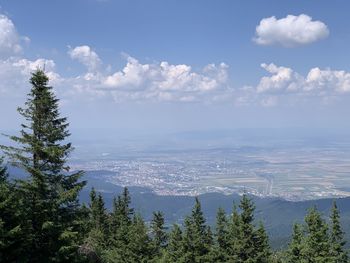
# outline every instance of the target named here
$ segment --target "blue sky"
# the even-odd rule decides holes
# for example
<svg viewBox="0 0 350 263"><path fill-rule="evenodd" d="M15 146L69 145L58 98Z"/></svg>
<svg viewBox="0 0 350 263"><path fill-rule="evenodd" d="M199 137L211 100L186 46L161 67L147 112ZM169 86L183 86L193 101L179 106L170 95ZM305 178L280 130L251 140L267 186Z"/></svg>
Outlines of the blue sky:
<svg viewBox="0 0 350 263"><path fill-rule="evenodd" d="M0 129L16 129L20 120L14 109L23 102L30 87L27 83L31 70L44 65L58 96L61 100L63 113L69 117L73 128L86 128L97 127L130 131L135 130L148 132L193 130L228 129L247 127L292 127L349 129L348 113L350 109L350 81L349 44L350 40L348 12L350 4L345 1L231 1L186 0L114 1L110 0L30 1L0 1L0 80L0 111L6 127Z"/></svg>

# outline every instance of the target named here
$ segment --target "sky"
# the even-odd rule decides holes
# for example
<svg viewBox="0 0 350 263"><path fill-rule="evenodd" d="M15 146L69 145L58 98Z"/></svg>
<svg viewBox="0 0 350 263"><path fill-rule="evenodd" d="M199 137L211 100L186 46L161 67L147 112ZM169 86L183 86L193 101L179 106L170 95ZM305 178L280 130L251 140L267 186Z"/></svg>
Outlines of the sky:
<svg viewBox="0 0 350 263"><path fill-rule="evenodd" d="M325 1L314 0L300 1L223 0L219 1L200 0L89 0L33 1L3 0L0 5L0 130L18 129L21 119L16 111L17 106L22 106L31 87L28 82L31 73L38 68L44 68L60 102L62 114L68 117L73 130L84 132L101 129L113 131L155 133L201 130L248 128L280 128L299 127L318 130L329 128L344 130L350 129L349 115L350 109L350 21L348 17L350 2L341 0Z"/></svg>

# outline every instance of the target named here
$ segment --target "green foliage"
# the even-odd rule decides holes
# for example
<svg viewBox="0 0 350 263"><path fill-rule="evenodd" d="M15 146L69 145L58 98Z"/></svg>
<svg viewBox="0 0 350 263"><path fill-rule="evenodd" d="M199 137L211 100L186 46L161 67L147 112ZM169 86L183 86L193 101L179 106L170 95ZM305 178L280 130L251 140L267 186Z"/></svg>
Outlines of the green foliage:
<svg viewBox="0 0 350 263"><path fill-rule="evenodd" d="M228 224L225 211L221 208L219 208L217 212L216 220L215 235L215 242L210 252L210 257L211 261L216 262L223 262L227 261L228 255L229 244L228 241Z"/></svg>
<svg viewBox="0 0 350 263"><path fill-rule="evenodd" d="M211 237L208 232L208 228L205 224L205 219L203 213L201 209L201 205L198 198L195 198L195 204L193 208L190 216L185 219L184 229L183 246L183 251L184 253L181 259L184 262L202 262L209 252L211 243Z"/></svg>
<svg viewBox="0 0 350 263"><path fill-rule="evenodd" d="M253 221L254 219L254 212L255 208L253 202L249 199L247 195L243 195L239 207L241 209L239 229L239 238L238 242L239 246L239 250L238 253L240 261L247 262L255 256L254 231Z"/></svg>
<svg viewBox="0 0 350 263"><path fill-rule="evenodd" d="M183 241L183 234L180 227L176 224L174 225L173 225L172 229L169 235L169 239L167 249L165 253L164 261L167 262L177 262L183 255L183 251L182 247Z"/></svg>
<svg viewBox="0 0 350 263"><path fill-rule="evenodd" d="M19 198L19 193L16 188L14 184L10 183L7 179L7 171L5 166L3 163L3 158L0 158L0 262L13 262L17 260L24 261L24 248L23 244L27 243L24 231L26 227L25 224L26 221L21 212L23 208L23 204Z"/></svg>
<svg viewBox="0 0 350 263"><path fill-rule="evenodd" d="M0 183L6 183L8 176L7 169L5 165L3 164L4 160L4 158L2 157L0 157Z"/></svg>
<svg viewBox="0 0 350 263"><path fill-rule="evenodd" d="M101 194L96 195L95 189L93 187L90 193L90 212L91 210L90 220L91 228L101 232L102 235L106 235L107 233L108 222L106 221L108 220L105 206L104 201Z"/></svg>
<svg viewBox="0 0 350 263"><path fill-rule="evenodd" d="M305 238L305 245L302 251L302 257L306 259L310 260L310 262L330 262L330 245L328 231L328 227L325 221L315 207L312 207L309 211L306 217L305 216L306 228L307 235Z"/></svg>
<svg viewBox="0 0 350 263"><path fill-rule="evenodd" d="M255 257L254 262L264 263L268 263L270 262L270 258L272 254L270 249L268 237L262 223L260 223L258 228L255 232L254 244L255 248Z"/></svg>
<svg viewBox="0 0 350 263"><path fill-rule="evenodd" d="M23 169L30 175L30 179L19 181L16 186L17 199L23 206L21 212L25 222L21 222L25 230L26 240L21 246L26 260L32 262L54 262L67 260L75 261L78 246L77 241L79 234L79 224L77 220L79 205L77 197L85 182L79 182L82 172L69 174L69 168L66 164L66 160L72 150L71 143L63 143L69 135L67 119L59 116L58 101L48 83L48 78L42 70L37 70L32 75L30 82L32 87L24 108L18 108L19 113L24 117L26 123L22 124L22 129L19 136L9 136L18 146L0 146L4 152L13 164Z"/></svg>
<svg viewBox="0 0 350 263"><path fill-rule="evenodd" d="M305 218L305 224L304 226L297 224L294 225L292 239L285 255L285 262L296 263L300 262L301 263L307 262L324 263L328 262L337 263L341 263L348 262L348 253L345 249L344 233L341 228L339 211L334 201L330 218L331 224L330 228L329 226L315 207L311 208Z"/></svg>
<svg viewBox="0 0 350 263"><path fill-rule="evenodd" d="M340 220L340 214L335 201L334 200L332 208L330 219L331 223L330 236L330 252L332 260L332 262L337 263L343 263L348 262L348 256L346 251L344 247L346 243L344 239L344 233L342 230Z"/></svg>
<svg viewBox="0 0 350 263"><path fill-rule="evenodd" d="M232 262L238 261L239 251L240 253L241 247L241 243L240 239L241 231L240 233L241 223L241 218L237 210L237 208L234 204L232 215L229 222L228 227L228 239L227 237L228 247L227 252L229 261Z"/></svg>
<svg viewBox="0 0 350 263"><path fill-rule="evenodd" d="M152 243L154 250L154 254L160 256L162 251L166 247L167 243L167 236L166 229L164 225L165 222L163 213L159 211L157 212L153 212L153 218L151 222L151 227L150 225L151 231Z"/></svg>
<svg viewBox="0 0 350 263"><path fill-rule="evenodd" d="M303 228L304 227L299 224L294 224L293 228L292 239L287 250L286 255L286 261L290 263L295 263L302 262L302 252L304 249L304 233Z"/></svg>

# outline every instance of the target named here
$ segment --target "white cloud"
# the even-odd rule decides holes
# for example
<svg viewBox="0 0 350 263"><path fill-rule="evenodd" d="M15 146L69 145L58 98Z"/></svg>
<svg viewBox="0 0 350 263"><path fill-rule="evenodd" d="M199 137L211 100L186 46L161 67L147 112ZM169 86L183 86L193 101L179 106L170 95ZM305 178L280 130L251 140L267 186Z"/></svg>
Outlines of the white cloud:
<svg viewBox="0 0 350 263"><path fill-rule="evenodd" d="M18 68L25 77L29 77L31 73L39 69L40 69L44 70L46 74L49 78L52 83L57 82L60 78L59 74L55 72L55 64L53 60L50 60L41 58L34 61L33 61L26 59L20 59L12 64L13 66Z"/></svg>
<svg viewBox="0 0 350 263"><path fill-rule="evenodd" d="M61 79L59 75L55 71L55 63L51 60L42 59L38 59L33 61L26 59L20 59L12 57L5 60L0 60L0 93L6 94L8 96L13 96L17 97L20 96L24 97L27 92L24 90L28 90L30 86L29 82L30 74L37 69L44 69L50 80L50 83L54 85L59 83Z"/></svg>
<svg viewBox="0 0 350 263"><path fill-rule="evenodd" d="M260 105L264 107L271 107L281 105L290 99L292 105L313 98L319 98L321 102L338 97L345 92L350 92L350 74L344 71L324 70L313 67L305 77L291 68L264 63L260 66L270 74L263 76L257 85L234 89L229 85L228 66L223 63L217 65L209 64L201 70L194 70L191 66L184 64L171 64L165 61L157 63L142 63L135 58L129 56L125 66L120 70L110 74L99 71L92 73L88 72L80 76L67 80L66 85L72 87L68 94L72 95L77 94L81 95L86 94L92 98L97 97L112 97L116 102L131 101L165 101L214 103L231 102L238 106Z"/></svg>
<svg viewBox="0 0 350 263"><path fill-rule="evenodd" d="M31 60L21 57L22 53L22 47L20 43L29 44L30 40L28 37L19 35L12 21L7 16L0 14L0 93L7 96L22 97L28 92L24 91L30 88L29 81L30 73L38 69L44 69L48 76L51 83L56 83L60 80L60 76L55 71L55 65L54 61L41 58L35 60Z"/></svg>
<svg viewBox="0 0 350 263"><path fill-rule="evenodd" d="M124 67L122 71L118 71L111 75L106 77L104 84L109 87L119 88L120 87L126 87L131 88L138 87L142 85L152 76L153 72L149 64L142 65L135 59L131 57L128 57L126 66Z"/></svg>
<svg viewBox="0 0 350 263"><path fill-rule="evenodd" d="M350 92L350 72L332 70L328 69L322 70L317 67L310 70L306 78L305 89L309 91L316 90L324 90L335 89L336 91L341 93Z"/></svg>
<svg viewBox="0 0 350 263"><path fill-rule="evenodd" d="M272 75L268 76L263 76L256 87L256 92L262 94L300 94L310 96L314 95L323 97L332 96L339 96L343 93L350 93L350 73L342 70L321 69L317 67L310 69L306 76L301 75L290 68L284 67L279 67L272 63L270 64L262 64L261 66Z"/></svg>
<svg viewBox="0 0 350 263"><path fill-rule="evenodd" d="M257 92L279 92L282 90L286 90L291 92L297 90L300 86L300 82L302 82L302 78L299 74L294 72L292 69L285 67L279 67L272 63L268 64L263 63L261 66L263 68L267 71L273 75L271 76L266 76L262 77L257 87Z"/></svg>
<svg viewBox="0 0 350 263"><path fill-rule="evenodd" d="M79 61L81 63L87 67L89 71L94 71L98 69L101 64L101 61L99 57L96 52L92 50L89 46L85 45L81 46L78 46L74 48L69 50L68 53L72 59Z"/></svg>
<svg viewBox="0 0 350 263"><path fill-rule="evenodd" d="M3 57L7 57L15 54L19 54L22 50L21 43L20 43L22 39L26 42L30 42L28 37L20 37L13 23L7 16L0 14L0 55Z"/></svg>
<svg viewBox="0 0 350 263"><path fill-rule="evenodd" d="M327 37L329 35L329 31L327 27L323 22L319 21L313 21L311 17L304 14L298 15L300 16L289 15L284 18L278 19L274 16L267 18L262 19L259 24L256 28L256 35L254 40L257 44L264 45L281 45L285 47L293 47L301 45L309 44L311 43Z"/></svg>
<svg viewBox="0 0 350 263"><path fill-rule="evenodd" d="M137 59L129 56L126 65L122 70L108 76L106 76L102 84L111 89L115 97L134 99L152 99L164 101L196 101L198 97L213 93L226 85L228 80L227 73L228 66L222 62L220 65L211 64L207 66L200 72L195 72L191 66L182 64L174 65L164 61L159 63L145 64L140 63ZM127 94L132 92L134 94Z"/></svg>

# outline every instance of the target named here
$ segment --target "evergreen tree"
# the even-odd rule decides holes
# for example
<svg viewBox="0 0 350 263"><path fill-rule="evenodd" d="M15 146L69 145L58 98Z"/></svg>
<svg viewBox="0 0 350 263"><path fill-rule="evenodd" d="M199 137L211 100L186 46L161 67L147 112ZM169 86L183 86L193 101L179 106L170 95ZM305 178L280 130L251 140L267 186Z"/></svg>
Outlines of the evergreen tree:
<svg viewBox="0 0 350 263"><path fill-rule="evenodd" d="M292 239L288 246L288 248L286 252L286 262L291 263L299 263L303 262L302 253L304 249L305 243L304 233L302 225L298 224L294 224L293 227Z"/></svg>
<svg viewBox="0 0 350 263"><path fill-rule="evenodd" d="M128 247L129 253L127 254L131 256L128 257L129 262L145 262L145 263L150 261L152 257L152 247L150 238L148 235L148 229L144 221L140 215L136 214L133 219L133 221L130 229L128 239L129 237Z"/></svg>
<svg viewBox="0 0 350 263"><path fill-rule="evenodd" d="M110 222L108 243L108 247L105 253L108 262L125 262L123 261L117 261L129 256L130 251L129 247L131 238L129 236L132 229L134 212L130 206L131 200L130 194L126 186L123 190L122 194L113 200L113 210L110 216Z"/></svg>
<svg viewBox="0 0 350 263"><path fill-rule="evenodd" d="M0 262L25 262L26 258L25 253L26 255L25 245L27 244L26 237L23 233L26 228L26 218L22 216L23 205L15 185L8 181L8 176L6 167L3 163L3 158L0 158Z"/></svg>
<svg viewBox="0 0 350 263"><path fill-rule="evenodd" d="M228 224L225 211L221 208L219 208L217 212L216 220L215 235L215 245L210 252L210 261L213 262L226 262L227 260L228 242Z"/></svg>
<svg viewBox="0 0 350 263"><path fill-rule="evenodd" d="M228 253L228 261L231 262L239 262L239 256L241 248L241 243L240 239L241 235L241 219L237 209L236 205L234 205L233 208L231 219L229 223L228 236L227 240L228 244L227 255Z"/></svg>
<svg viewBox="0 0 350 263"><path fill-rule="evenodd" d="M305 218L307 234L305 241L305 245L302 251L302 258L308 262L326 263L331 262L330 251L330 245L328 231L328 227L326 223L322 218L320 214L315 207L312 207Z"/></svg>
<svg viewBox="0 0 350 263"><path fill-rule="evenodd" d="M150 262L152 258L152 247L150 238L148 235L148 229L141 216L137 214L133 217L130 227L128 226L126 234L125 239L121 240L115 240L115 242L109 245L103 254L104 261L108 262L119 263L124 262L122 263Z"/></svg>
<svg viewBox="0 0 350 263"><path fill-rule="evenodd" d="M344 239L344 233L342 230L340 220L340 214L335 201L334 200L332 207L330 219L331 220L330 239L330 243L331 245L330 250L332 261L332 262L337 263L344 263L348 262L348 255L344 247L346 243Z"/></svg>
<svg viewBox="0 0 350 263"><path fill-rule="evenodd" d="M25 118L26 122L23 126L19 136L9 136L19 147L0 146L13 163L22 168L30 175L30 179L19 183L20 190L25 198L25 208L24 215L30 222L30 231L26 233L29 246L27 250L27 260L31 262L49 262L69 260L74 261L78 246L78 227L76 218L79 205L77 200L78 194L85 183L79 182L82 172L69 174L69 168L66 164L66 160L72 150L71 143L61 143L69 136L67 119L59 116L58 101L48 83L49 79L42 70L36 70L30 80L32 87L24 108L18 108L19 113Z"/></svg>
<svg viewBox="0 0 350 263"><path fill-rule="evenodd" d="M88 211L89 220L88 223L89 227L89 231L83 245L80 250L82 254L84 254L89 258L93 258L100 257L103 251L107 244L108 226L108 220L106 210L104 205L104 201L100 192L97 196L95 189L93 187L90 193L90 203ZM83 207L82 212L83 212L84 208Z"/></svg>
<svg viewBox="0 0 350 263"><path fill-rule="evenodd" d="M217 213L216 220L216 230L215 234L217 243L219 248L225 251L227 250L227 245L228 247L227 241L227 237L228 233L227 224L226 214L224 210L225 209L219 208Z"/></svg>
<svg viewBox="0 0 350 263"><path fill-rule="evenodd" d="M0 183L4 183L4 185L7 181L8 175L6 166L3 164L4 160L4 158L2 157L0 157Z"/></svg>
<svg viewBox="0 0 350 263"><path fill-rule="evenodd" d="M103 235L105 235L107 230L107 219L108 221L106 210L104 203L104 201L101 194L96 195L96 191L93 187L90 193L90 201L91 221L91 227L95 229L100 231Z"/></svg>
<svg viewBox="0 0 350 263"><path fill-rule="evenodd" d="M182 232L180 228L177 224L174 224L171 231L169 235L169 239L167 249L166 251L165 262L178 262L179 260L183 255L183 241Z"/></svg>
<svg viewBox="0 0 350 263"><path fill-rule="evenodd" d="M198 198L195 198L195 204L192 210L191 216L186 218L185 223L185 228L183 244L184 246L184 255L182 260L185 262L202 262L209 252L211 247L211 237L209 237L210 233L205 223L205 219L203 213L201 209L201 205Z"/></svg>
<svg viewBox="0 0 350 263"><path fill-rule="evenodd" d="M255 232L255 242L254 240L255 246L255 253L254 262L259 263L270 263L272 254L271 251L267 234L264 227L261 221L258 228Z"/></svg>
<svg viewBox="0 0 350 263"><path fill-rule="evenodd" d="M151 222L151 232L153 239L152 239L155 252L156 255L159 255L162 249L166 247L167 243L167 236L166 229L164 225L165 220L162 212L158 211L153 213L153 218Z"/></svg>
<svg viewBox="0 0 350 263"><path fill-rule="evenodd" d="M126 226L131 224L133 214L133 210L130 206L131 200L130 194L128 190L129 189L125 187L123 190L122 194L118 196L119 197L113 199L113 210L111 216L111 232L115 231L121 227Z"/></svg>
<svg viewBox="0 0 350 263"><path fill-rule="evenodd" d="M238 257L240 262L255 262L251 260L255 258L256 253L254 229L253 220L254 222L254 213L255 207L251 199L245 194L244 194L242 198L239 206L241 210L240 218L239 231L240 236L238 242Z"/></svg>

